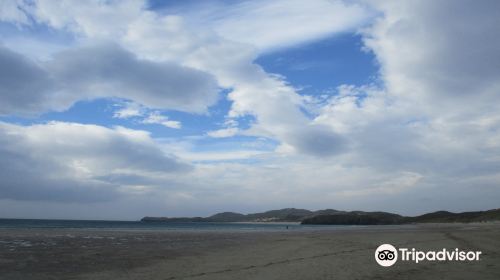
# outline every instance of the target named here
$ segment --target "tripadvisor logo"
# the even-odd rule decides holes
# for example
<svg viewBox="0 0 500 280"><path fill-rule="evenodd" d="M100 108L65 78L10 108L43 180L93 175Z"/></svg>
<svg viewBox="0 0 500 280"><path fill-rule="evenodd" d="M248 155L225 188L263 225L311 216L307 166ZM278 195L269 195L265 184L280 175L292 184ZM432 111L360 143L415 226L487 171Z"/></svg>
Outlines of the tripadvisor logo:
<svg viewBox="0 0 500 280"><path fill-rule="evenodd" d="M375 259L379 265L386 267L392 266L397 262L398 258L402 261L408 261L418 263L422 261L479 261L480 259L481 251L462 251L457 248L453 250L448 250L444 248L438 251L420 251L415 249L401 248L397 249L390 244L381 244L375 251Z"/></svg>
<svg viewBox="0 0 500 280"><path fill-rule="evenodd" d="M397 249L393 246L389 244L382 244L376 249L375 254L375 259L379 265L386 267L391 266L396 262L398 258L398 254Z"/></svg>

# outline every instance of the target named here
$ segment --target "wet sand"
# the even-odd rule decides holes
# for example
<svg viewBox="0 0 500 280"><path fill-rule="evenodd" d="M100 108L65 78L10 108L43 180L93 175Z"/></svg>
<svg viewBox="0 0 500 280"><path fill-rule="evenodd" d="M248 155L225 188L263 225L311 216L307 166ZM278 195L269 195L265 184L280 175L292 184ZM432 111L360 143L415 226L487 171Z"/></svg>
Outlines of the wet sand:
<svg viewBox="0 0 500 280"><path fill-rule="evenodd" d="M41 229L0 229L0 279L197 279L399 279L500 279L500 223L482 224L460 224L354 227L337 230L256 232L237 232L153 231ZM389 243L398 247L416 248L420 250L439 250L443 248L482 251L481 260L477 262L398 262L392 267L381 267L374 261L374 249L383 243Z"/></svg>

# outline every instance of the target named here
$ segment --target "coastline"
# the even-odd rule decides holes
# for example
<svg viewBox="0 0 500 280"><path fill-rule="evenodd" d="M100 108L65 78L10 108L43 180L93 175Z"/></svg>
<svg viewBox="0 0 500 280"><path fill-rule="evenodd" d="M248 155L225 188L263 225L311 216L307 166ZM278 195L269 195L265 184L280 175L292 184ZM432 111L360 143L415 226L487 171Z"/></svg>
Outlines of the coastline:
<svg viewBox="0 0 500 280"><path fill-rule="evenodd" d="M301 223L299 222L257 222L251 221L249 222L226 222L229 224L247 224L264 225L301 225Z"/></svg>
<svg viewBox="0 0 500 280"><path fill-rule="evenodd" d="M188 279L371 279L375 278L436 279L444 275L448 278L462 278L500 279L500 223L475 223L471 224L421 224L409 226L369 226L297 231L291 230L251 232L209 231L170 231L83 229L0 229L0 279ZM476 263L422 263L418 264L402 263L390 268L379 267L373 258L374 248L383 243L390 243L394 245L430 249L452 248L483 250L483 259Z"/></svg>

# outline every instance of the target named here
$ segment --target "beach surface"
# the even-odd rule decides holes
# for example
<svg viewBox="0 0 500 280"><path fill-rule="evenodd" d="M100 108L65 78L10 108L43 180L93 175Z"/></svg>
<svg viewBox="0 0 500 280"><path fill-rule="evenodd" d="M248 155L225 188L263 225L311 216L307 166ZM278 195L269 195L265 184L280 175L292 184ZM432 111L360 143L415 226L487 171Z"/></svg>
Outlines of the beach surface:
<svg viewBox="0 0 500 280"><path fill-rule="evenodd" d="M126 230L80 229L0 229L0 279L165 279L328 279L500 279L500 223L482 223L478 224L438 224L390 226L345 227L313 230L289 230L262 232L228 231L192 231ZM375 248L386 242L397 247L415 248L422 251L450 249L482 251L480 261L408 262L399 261L391 267L380 267L374 259Z"/></svg>

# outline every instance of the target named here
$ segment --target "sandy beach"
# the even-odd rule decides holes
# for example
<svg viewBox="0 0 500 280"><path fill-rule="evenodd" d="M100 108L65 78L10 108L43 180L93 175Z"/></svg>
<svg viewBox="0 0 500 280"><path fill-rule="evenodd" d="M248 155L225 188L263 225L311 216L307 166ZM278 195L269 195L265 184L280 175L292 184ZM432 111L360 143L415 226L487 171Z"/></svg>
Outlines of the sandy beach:
<svg viewBox="0 0 500 280"><path fill-rule="evenodd" d="M482 224L446 224L394 226L348 227L341 229L294 231L288 230L268 232L166 231L144 231L72 229L0 229L0 279L206 279L427 279L500 279L500 223ZM476 262L399 262L391 267L380 267L374 259L374 250L382 243L389 243L397 247L417 248L421 250L438 250L443 248L482 251L481 260Z"/></svg>

